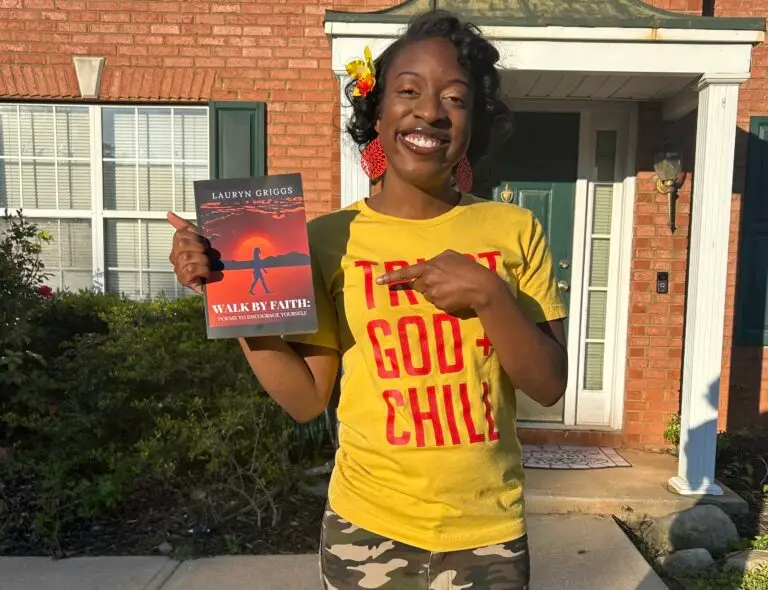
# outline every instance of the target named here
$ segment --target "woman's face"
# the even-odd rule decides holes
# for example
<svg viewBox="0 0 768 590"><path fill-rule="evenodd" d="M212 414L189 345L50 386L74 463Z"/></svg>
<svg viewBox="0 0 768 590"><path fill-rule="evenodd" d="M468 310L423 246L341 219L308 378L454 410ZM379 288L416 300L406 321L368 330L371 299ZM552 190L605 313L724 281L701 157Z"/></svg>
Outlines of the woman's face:
<svg viewBox="0 0 768 590"><path fill-rule="evenodd" d="M387 156L389 170L408 183L426 190L440 187L449 180L453 168L467 151L471 134L472 93L469 78L458 62L455 48L447 41L440 39L429 39L406 47L399 52L387 70L383 98L377 128L382 146Z"/></svg>

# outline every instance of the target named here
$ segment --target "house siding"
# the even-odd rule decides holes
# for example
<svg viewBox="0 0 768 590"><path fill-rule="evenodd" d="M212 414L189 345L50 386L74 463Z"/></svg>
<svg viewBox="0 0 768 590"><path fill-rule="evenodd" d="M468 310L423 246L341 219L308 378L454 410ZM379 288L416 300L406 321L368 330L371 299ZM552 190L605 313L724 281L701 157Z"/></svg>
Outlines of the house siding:
<svg viewBox="0 0 768 590"><path fill-rule="evenodd" d="M72 55L97 55L107 57L101 85L101 101L116 102L204 104L211 99L267 102L269 173L293 172L299 166L304 176L310 217L339 207L339 88L331 70L330 44L322 29L325 9L371 11L400 3L393 0L249 0L240 2L210 1L0 0L0 100L79 100ZM642 448L664 446L663 433L668 417L679 409L682 361L689 215L696 119L694 113L675 125L684 138L688 175L677 206L677 230L673 235L667 227L667 198L656 193L651 154L670 128L662 121L660 104L641 104L627 362L624 427L621 433L526 430L522 436L528 441L623 445ZM733 325L741 199L745 176L746 140L750 116L768 114L768 49L764 44L754 49L752 78L742 86L739 108L739 129L735 172L719 425L722 429L752 425L768 417L768 347L733 347ZM752 16L768 13L768 0L718 0L715 4L716 16ZM658 0L650 3L671 10L702 14L702 0ZM670 271L670 293L664 296L655 294L656 271Z"/></svg>

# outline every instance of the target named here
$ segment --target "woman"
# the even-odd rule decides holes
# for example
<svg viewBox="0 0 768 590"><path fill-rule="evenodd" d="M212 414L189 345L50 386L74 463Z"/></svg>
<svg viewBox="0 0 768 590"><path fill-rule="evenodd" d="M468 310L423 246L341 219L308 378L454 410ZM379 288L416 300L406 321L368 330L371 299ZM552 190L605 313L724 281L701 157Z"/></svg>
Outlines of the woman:
<svg viewBox="0 0 768 590"><path fill-rule="evenodd" d="M310 421L322 413L329 401L341 358L344 366L339 407L339 447L322 528L321 567L325 589L526 589L529 582L529 559L525 526L521 450L516 431L515 386L546 407L558 402L566 387L567 367L563 322L566 312L554 283L552 263L542 228L528 210L468 196L472 166L486 154L493 131L508 128L510 112L499 96L498 52L470 25L443 11L417 16L404 35L372 63L367 59L350 65L351 136L362 148L362 165L373 180L383 179L380 193L308 224L320 327L316 334L278 338L253 338L240 341L246 357L263 387L296 421ZM179 282L197 288L210 271L205 243L190 224L169 214L176 229L171 257Z"/></svg>

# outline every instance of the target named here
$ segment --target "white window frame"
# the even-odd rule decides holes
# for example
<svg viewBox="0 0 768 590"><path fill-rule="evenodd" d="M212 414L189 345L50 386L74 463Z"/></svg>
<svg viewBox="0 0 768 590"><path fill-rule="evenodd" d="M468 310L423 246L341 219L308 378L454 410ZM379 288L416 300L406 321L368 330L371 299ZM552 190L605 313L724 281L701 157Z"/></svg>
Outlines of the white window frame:
<svg viewBox="0 0 768 590"><path fill-rule="evenodd" d="M106 257L105 224L107 219L150 220L166 220L166 211L124 211L106 210L104 206L102 124L104 111L108 108L138 108L139 110L153 108L172 108L176 110L205 110L210 122L210 108L204 105L146 104L135 105L111 104L83 105L66 103L66 106L84 106L88 109L90 130L91 209L50 209L22 208L22 215L31 220L44 218L51 219L89 219L91 223L92 239L92 249L93 291L105 293L106 289ZM10 106L26 106L31 105L45 107L63 106L59 103L36 102L32 103L6 103ZM206 176L210 175L210 125L206 125L206 142L209 152L206 161ZM196 212L173 209L175 213L191 221L196 221ZM16 208L8 207L9 213L15 213ZM127 267L120 270L133 270Z"/></svg>

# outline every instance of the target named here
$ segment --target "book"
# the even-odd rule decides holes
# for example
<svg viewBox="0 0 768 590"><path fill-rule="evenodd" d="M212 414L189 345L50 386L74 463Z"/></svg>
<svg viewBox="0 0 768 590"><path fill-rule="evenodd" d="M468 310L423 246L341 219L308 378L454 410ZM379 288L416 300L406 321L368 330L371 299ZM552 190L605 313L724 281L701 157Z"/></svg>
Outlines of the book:
<svg viewBox="0 0 768 590"><path fill-rule="evenodd" d="M299 173L246 178L199 180L194 182L198 229L211 245L212 275L203 285L206 315L207 335L209 339L312 333L317 331L317 320L302 179Z"/></svg>

